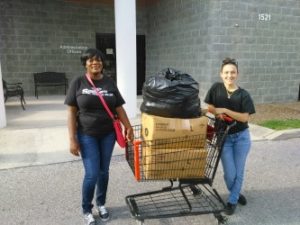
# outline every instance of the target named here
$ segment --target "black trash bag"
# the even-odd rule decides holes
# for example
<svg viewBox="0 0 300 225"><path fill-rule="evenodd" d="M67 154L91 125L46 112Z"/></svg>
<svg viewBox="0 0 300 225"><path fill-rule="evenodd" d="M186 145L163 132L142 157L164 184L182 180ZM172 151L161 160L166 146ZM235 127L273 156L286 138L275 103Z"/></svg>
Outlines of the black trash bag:
<svg viewBox="0 0 300 225"><path fill-rule="evenodd" d="M163 70L155 76L149 77L144 83L142 92L143 96L143 101L140 108L141 112L149 114L163 117L176 118L195 118L200 116L201 112L200 106L199 91L199 84L189 75L173 69L169 68Z"/></svg>

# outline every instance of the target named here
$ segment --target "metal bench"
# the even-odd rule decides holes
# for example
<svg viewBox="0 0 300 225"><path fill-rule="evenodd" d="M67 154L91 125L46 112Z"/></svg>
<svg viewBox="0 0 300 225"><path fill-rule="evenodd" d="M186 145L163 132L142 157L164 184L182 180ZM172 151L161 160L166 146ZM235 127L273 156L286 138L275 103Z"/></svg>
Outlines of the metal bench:
<svg viewBox="0 0 300 225"><path fill-rule="evenodd" d="M4 98L5 103L9 97L20 97L20 102L23 109L24 111L25 109L24 103L25 105L26 103L24 97L24 91L21 85L23 84L19 82L17 83L9 83L2 79L3 84Z"/></svg>
<svg viewBox="0 0 300 225"><path fill-rule="evenodd" d="M64 88L64 93L66 94L68 83L68 81L66 77L66 74L61 72L42 72L40 73L33 73L34 77L35 95L37 99L38 97L38 87L44 87L63 86Z"/></svg>

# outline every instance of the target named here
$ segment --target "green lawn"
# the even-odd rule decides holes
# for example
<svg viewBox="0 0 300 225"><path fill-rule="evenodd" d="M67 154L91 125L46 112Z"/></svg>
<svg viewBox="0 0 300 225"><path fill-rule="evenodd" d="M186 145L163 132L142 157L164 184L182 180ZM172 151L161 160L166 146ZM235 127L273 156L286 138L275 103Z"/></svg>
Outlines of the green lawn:
<svg viewBox="0 0 300 225"><path fill-rule="evenodd" d="M270 120L259 123L259 125L265 127L276 130L280 130L291 129L300 128L300 120L298 119L289 119L287 120Z"/></svg>

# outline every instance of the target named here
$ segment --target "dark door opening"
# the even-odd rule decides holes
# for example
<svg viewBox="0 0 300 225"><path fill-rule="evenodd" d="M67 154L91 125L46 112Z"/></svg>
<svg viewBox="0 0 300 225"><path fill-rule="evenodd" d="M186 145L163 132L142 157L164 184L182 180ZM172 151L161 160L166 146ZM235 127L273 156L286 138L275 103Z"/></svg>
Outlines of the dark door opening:
<svg viewBox="0 0 300 225"><path fill-rule="evenodd" d="M115 34L96 34L96 48L102 51L105 55L105 74L109 76L116 81L117 77L116 76L116 63L115 44Z"/></svg>
<svg viewBox="0 0 300 225"><path fill-rule="evenodd" d="M145 81L145 73L146 69L145 62L146 64L145 46L145 35L137 35L137 57L137 94L141 96L142 92L143 85Z"/></svg>
<svg viewBox="0 0 300 225"><path fill-rule="evenodd" d="M105 63L105 73L109 76L116 81L117 81L116 67L116 57L115 38L115 34L102 33L100 34L96 34L96 48L100 50L104 53L106 58ZM145 64L146 60L145 49L145 35L137 35L137 47L136 45L137 54L136 52L137 58L137 94L140 95L142 94L142 90L143 84L145 80Z"/></svg>

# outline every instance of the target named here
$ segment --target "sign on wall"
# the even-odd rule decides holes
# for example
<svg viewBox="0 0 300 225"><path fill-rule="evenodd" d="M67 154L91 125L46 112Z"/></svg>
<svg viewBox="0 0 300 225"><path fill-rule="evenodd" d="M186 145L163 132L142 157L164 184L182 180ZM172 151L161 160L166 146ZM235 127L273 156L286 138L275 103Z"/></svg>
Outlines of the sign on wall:
<svg viewBox="0 0 300 225"><path fill-rule="evenodd" d="M68 45L60 45L60 49L66 50L66 53L69 54L80 54L85 50L89 48L86 46L69 45Z"/></svg>
<svg viewBox="0 0 300 225"><path fill-rule="evenodd" d="M271 14L265 13L260 13L262 14L258 14L258 20L263 21L271 21Z"/></svg>

